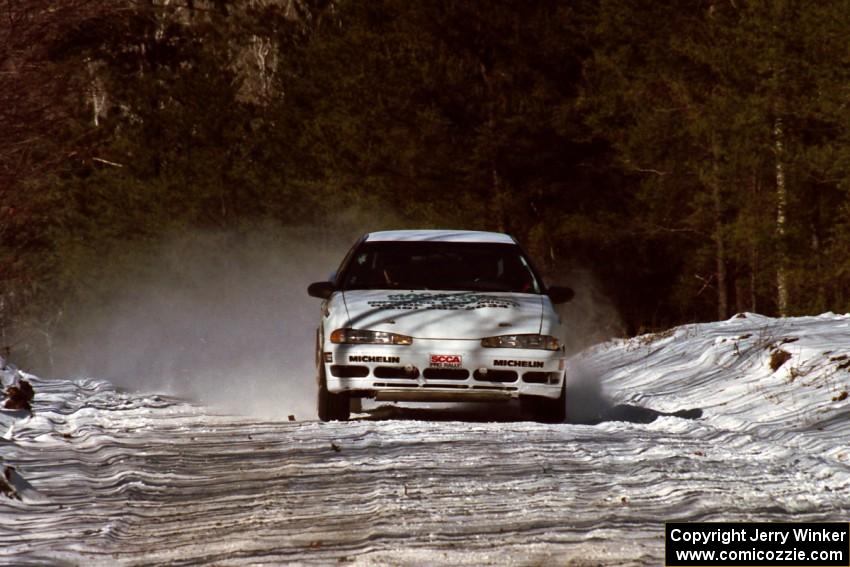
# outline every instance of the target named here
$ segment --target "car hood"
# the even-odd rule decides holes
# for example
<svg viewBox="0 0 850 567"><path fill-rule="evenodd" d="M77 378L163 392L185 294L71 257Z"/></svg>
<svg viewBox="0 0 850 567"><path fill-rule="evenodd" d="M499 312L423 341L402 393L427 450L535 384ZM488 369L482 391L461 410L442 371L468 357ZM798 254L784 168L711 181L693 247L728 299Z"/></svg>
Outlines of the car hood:
<svg viewBox="0 0 850 567"><path fill-rule="evenodd" d="M387 331L424 339L478 339L488 336L512 334L535 334L540 332L543 314L543 295L498 292L418 291L355 290L342 292L349 320L347 326L351 328Z"/></svg>

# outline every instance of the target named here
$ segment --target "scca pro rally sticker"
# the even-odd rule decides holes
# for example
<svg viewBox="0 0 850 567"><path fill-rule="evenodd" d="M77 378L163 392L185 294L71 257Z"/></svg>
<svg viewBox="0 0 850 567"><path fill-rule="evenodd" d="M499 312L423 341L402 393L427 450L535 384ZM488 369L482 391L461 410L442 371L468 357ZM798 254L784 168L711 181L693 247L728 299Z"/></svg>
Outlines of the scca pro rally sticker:
<svg viewBox="0 0 850 567"><path fill-rule="evenodd" d="M462 368L462 355L431 354L430 357L430 366L433 368Z"/></svg>

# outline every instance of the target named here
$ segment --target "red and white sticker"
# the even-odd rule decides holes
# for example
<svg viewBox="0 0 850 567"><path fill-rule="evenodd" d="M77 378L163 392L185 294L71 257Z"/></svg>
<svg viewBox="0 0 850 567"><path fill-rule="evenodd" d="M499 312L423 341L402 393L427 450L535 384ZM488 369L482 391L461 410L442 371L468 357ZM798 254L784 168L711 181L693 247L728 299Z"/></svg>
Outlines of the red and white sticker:
<svg viewBox="0 0 850 567"><path fill-rule="evenodd" d="M433 368L462 368L462 355L446 354L430 354L430 366Z"/></svg>

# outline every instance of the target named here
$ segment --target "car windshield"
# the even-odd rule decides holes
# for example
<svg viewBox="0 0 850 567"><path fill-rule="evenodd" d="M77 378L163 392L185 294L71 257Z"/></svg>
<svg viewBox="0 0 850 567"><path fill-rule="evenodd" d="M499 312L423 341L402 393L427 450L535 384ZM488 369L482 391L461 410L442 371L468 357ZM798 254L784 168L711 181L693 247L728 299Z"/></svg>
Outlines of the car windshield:
<svg viewBox="0 0 850 567"><path fill-rule="evenodd" d="M529 263L516 245L496 243L418 242L366 242L357 249L344 269L340 281L343 290L369 289L445 290L541 293L541 288Z"/></svg>

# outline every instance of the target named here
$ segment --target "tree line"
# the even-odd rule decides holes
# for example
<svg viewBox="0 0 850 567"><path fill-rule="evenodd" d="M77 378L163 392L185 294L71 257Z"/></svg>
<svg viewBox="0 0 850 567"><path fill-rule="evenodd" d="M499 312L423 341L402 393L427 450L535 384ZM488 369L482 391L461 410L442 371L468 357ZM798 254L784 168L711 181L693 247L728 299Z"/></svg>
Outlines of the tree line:
<svg viewBox="0 0 850 567"><path fill-rule="evenodd" d="M728 317L741 311L786 315L850 310L850 111L850 1L651 0L495 0L491 1L325 0L32 0L0 3L0 311L0 346L26 354L60 330L63 314L115 270L136 264L133 251L170 233L200 229L237 230L268 221L284 226L329 223L344 210L379 211L410 227L459 227L514 233L550 275L589 268L621 312L628 332Z"/></svg>

